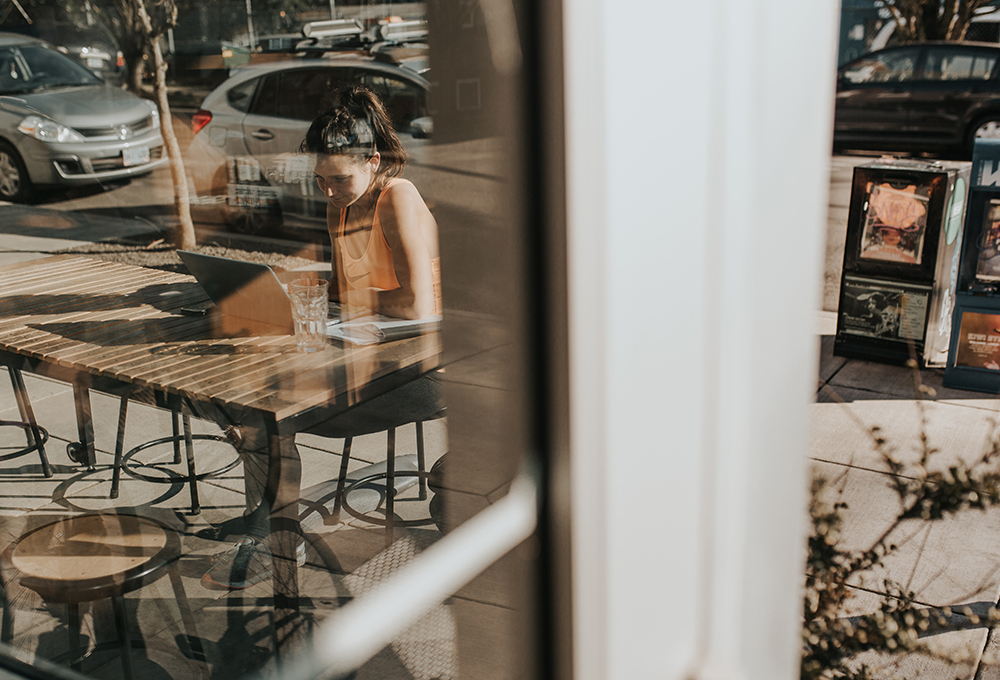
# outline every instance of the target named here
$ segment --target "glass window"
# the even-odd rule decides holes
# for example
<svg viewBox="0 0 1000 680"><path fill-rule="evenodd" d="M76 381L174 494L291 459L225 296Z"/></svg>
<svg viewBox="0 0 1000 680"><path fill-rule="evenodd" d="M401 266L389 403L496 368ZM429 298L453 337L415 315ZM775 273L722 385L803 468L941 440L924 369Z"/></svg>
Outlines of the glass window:
<svg viewBox="0 0 1000 680"><path fill-rule="evenodd" d="M966 40L974 42L985 42L996 43L1000 42L1000 22L995 22L973 21L969 26L966 35Z"/></svg>
<svg viewBox="0 0 1000 680"><path fill-rule="evenodd" d="M260 86L253 101L250 112L258 115L273 116L278 116L278 87L280 74L274 73L266 76L260 79Z"/></svg>
<svg viewBox="0 0 1000 680"><path fill-rule="evenodd" d="M907 81L913 79L920 49L906 49L871 55L845 67L843 75L847 82L853 84L858 84Z"/></svg>
<svg viewBox="0 0 1000 680"><path fill-rule="evenodd" d="M282 72L279 78L277 115L281 117L306 121L312 121L316 114L322 109L332 93L349 80L351 72L348 68L321 68L319 69L296 69Z"/></svg>
<svg viewBox="0 0 1000 680"><path fill-rule="evenodd" d="M958 80L985 80L989 78L993 71L997 58L996 54L988 52L976 50L929 49L922 77L927 80L939 80L943 81Z"/></svg>
<svg viewBox="0 0 1000 680"><path fill-rule="evenodd" d="M246 112L249 110L250 104L259 79L253 79L234 87L227 92L227 99L230 105L238 110Z"/></svg>
<svg viewBox="0 0 1000 680"><path fill-rule="evenodd" d="M380 74L366 75L359 79L362 83L378 93L386 107L395 126L399 130L406 130L413 120L427 115L427 89L402 79Z"/></svg>
<svg viewBox="0 0 1000 680"><path fill-rule="evenodd" d="M95 85L101 82L96 76L78 63L56 51L45 47L27 45L18 47L7 47L0 50L0 94L23 94L49 89L80 85Z"/></svg>
<svg viewBox="0 0 1000 680"><path fill-rule="evenodd" d="M523 602L537 567L537 544L521 544L531 534L536 500L524 469L537 470L535 382L534 277L523 251L543 233L527 208L538 188L523 168L538 167L525 125L528 61L496 64L479 3L396 3L395 41L359 39L377 35L387 7L366 2L335 9L351 18L330 20L330 3L251 3L239 0L186 3L164 45L171 124L156 114L152 61L123 40L110 53L123 64L123 88L108 88L62 53L36 53L7 36L0 50L0 87L18 87L60 65L95 86L20 95L27 105L0 108L0 208L6 249L0 251L0 483L0 652L36 664L77 666L84 677L252 679L281 661L282 678L330 677L481 680L531 679L534 610ZM471 532L485 512L488 521L473 540L503 556L410 588L362 636L375 649L341 641L334 667L309 655L332 645L309 637L364 605L371 594L443 542ZM343 126L310 153L300 150L306 130L345 83L366 86L337 112ZM298 42L308 32L341 36L335 50L270 51ZM79 26L101 15L85 2L51 7ZM431 62L442 95L431 122L425 71ZM123 656L118 631L146 644ZM504 36L528 35L513 14ZM438 592L433 606L406 598ZM438 575L449 573L461 559L447 558Z"/></svg>

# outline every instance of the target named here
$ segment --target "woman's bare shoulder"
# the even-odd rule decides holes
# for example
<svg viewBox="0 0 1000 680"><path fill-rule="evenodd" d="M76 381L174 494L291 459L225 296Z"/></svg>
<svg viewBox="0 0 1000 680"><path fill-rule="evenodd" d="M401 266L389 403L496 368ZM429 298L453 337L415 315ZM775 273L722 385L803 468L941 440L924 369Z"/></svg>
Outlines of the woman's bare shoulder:
<svg viewBox="0 0 1000 680"><path fill-rule="evenodd" d="M423 205L423 200L418 190L410 181L403 179L394 179L387 185L383 191L384 198L396 205L404 205L409 202L419 201Z"/></svg>

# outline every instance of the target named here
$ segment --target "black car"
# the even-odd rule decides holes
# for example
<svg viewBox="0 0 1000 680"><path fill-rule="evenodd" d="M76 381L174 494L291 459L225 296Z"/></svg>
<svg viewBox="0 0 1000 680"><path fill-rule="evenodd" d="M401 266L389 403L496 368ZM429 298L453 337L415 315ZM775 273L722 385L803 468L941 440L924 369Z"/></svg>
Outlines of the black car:
<svg viewBox="0 0 1000 680"><path fill-rule="evenodd" d="M834 138L834 149L866 149L937 152L955 152L968 157L976 137L1000 137L1000 46L980 43L926 43L902 45L873 52L843 66L838 72Z"/></svg>

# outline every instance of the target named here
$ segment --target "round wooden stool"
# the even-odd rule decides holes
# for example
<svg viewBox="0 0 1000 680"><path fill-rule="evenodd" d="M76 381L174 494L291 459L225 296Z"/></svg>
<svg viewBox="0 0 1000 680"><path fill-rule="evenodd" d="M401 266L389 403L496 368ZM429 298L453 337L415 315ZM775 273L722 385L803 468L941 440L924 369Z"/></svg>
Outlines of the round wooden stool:
<svg viewBox="0 0 1000 680"><path fill-rule="evenodd" d="M110 598L114 614L118 640L96 645L94 651L120 646L123 670L126 678L133 679L131 647L145 647L143 640L131 640L124 595L160 578L180 555L180 539L176 532L154 520L138 516L97 513L57 521L26 533L8 547L0 557L5 567L13 570L21 585L38 593L45 602L67 604L71 666L78 671L83 657L80 648L80 603ZM13 613L8 606L6 594L0 640L7 642L13 638Z"/></svg>

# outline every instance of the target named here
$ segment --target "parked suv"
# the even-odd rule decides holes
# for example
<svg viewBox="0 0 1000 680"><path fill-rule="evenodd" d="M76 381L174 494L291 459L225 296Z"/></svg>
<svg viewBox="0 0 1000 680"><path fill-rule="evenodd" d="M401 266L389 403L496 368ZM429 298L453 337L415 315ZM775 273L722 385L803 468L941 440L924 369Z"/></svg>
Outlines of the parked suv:
<svg viewBox="0 0 1000 680"><path fill-rule="evenodd" d="M109 84L118 85L122 82L125 64L123 54L112 40L99 30L92 30L81 29L76 31L63 31L57 44L57 48L80 62L96 75Z"/></svg>
<svg viewBox="0 0 1000 680"><path fill-rule="evenodd" d="M924 43L903 45L873 52L843 66L838 70L834 139L835 148L934 151L955 151L969 156L975 137L1000 137L1000 46L966 42L962 43Z"/></svg>
<svg viewBox="0 0 1000 680"><path fill-rule="evenodd" d="M147 173L166 161L156 105L104 83L88 69L43 41L24 36L0 33L0 200L21 201L29 199L38 185L73 185L115 180Z"/></svg>
<svg viewBox="0 0 1000 680"><path fill-rule="evenodd" d="M189 154L198 197L194 200L240 230L252 232L263 231L291 219L301 226L325 230L326 201L315 185L310 159L297 152L310 124L332 92L345 84L367 85L381 97L397 130L405 137L427 137L431 130L428 108L429 83L426 78L398 61L384 50L361 50L357 51L290 54L276 62L244 65L233 70L231 77L208 96L192 119L194 134ZM410 51L406 52L405 63L425 64ZM201 219L212 219L203 208Z"/></svg>

